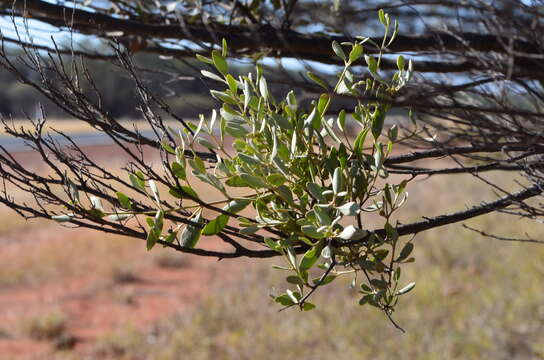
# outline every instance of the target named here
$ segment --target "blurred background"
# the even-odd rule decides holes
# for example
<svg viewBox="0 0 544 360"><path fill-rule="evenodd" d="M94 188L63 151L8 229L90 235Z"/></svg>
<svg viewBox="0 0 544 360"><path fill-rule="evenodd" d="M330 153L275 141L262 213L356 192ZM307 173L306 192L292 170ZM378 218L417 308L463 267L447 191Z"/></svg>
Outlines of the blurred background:
<svg viewBox="0 0 544 360"><path fill-rule="evenodd" d="M393 317L407 332L398 331L380 311L367 306L358 306L358 291L349 287L351 279L339 280L315 294L316 310L302 313L292 309L280 312L268 294L283 291L284 275L271 265L283 265L282 259L260 260L240 259L219 261L179 253L158 247L148 253L140 241L87 230L77 229L42 220L26 221L7 208L0 207L0 359L367 359L544 359L544 246L536 243L504 241L483 236L459 224L436 229L415 236L415 262L403 267L403 278L416 282L416 288L402 299ZM29 86L24 86L9 72L0 70L0 113L20 126L29 126L30 120L48 116L48 126L69 133L96 159L113 172L119 172L126 159L90 127L68 117ZM201 113L207 113L217 105L208 94L210 84L192 71L197 61L137 53L135 59L151 89L165 99L175 113L187 119L195 119ZM496 197L493 189L469 175L431 177L410 183L402 220L408 222L459 210ZM131 79L108 61L87 60L86 64L103 96L103 107L114 117L138 125L141 117ZM484 232L543 239L544 231L540 223L499 214L493 214L469 220L466 224ZM1 132L0 143L29 169L45 173L41 158ZM514 189L518 181L524 181L519 175L490 172L487 178L506 189ZM251 66L247 61L233 61L234 72L247 73ZM395 109L393 121L406 121L406 114ZM277 84L273 92L284 95L288 87ZM273 63L269 63L269 80L274 83ZM22 52L13 46L10 51L14 59ZM298 95L309 101L313 97L299 90ZM15 191L12 195L21 198L29 195ZM94 42L81 47L107 46Z"/></svg>
<svg viewBox="0 0 544 360"><path fill-rule="evenodd" d="M417 282L415 290L403 298L394 318L407 332L402 334L376 309L357 305L357 290L349 288L349 280L336 282L318 292L314 301L319 306L315 311L300 313L295 310L281 311L268 295L284 285L283 273L271 268L274 264L282 265L281 259L263 261L242 259L217 261L157 248L148 253L139 241L86 230L68 228L43 220L25 221L9 209L0 208L0 344L0 358L11 359L310 359L342 358L415 359L535 359L544 357L543 331L544 327L544 246L537 244L504 242L482 236L458 224L436 229L415 237L415 263L405 265L403 277ZM408 200L403 211L406 221L457 210L493 197L491 189L466 174L453 177L435 177L411 183ZM115 172L124 164L124 157L116 157L114 147L92 136L94 129L51 112L49 125L86 140L86 151ZM487 232L516 235L530 233L533 238L541 238L543 230L536 222L493 214L466 223ZM112 111L118 111L129 121L137 121L131 94L114 89L128 89L123 78L96 74L112 98ZM1 71L3 80L2 95L13 100L1 105L15 109L33 108L40 98ZM34 171L43 171L40 158L17 144L11 144L14 155ZM180 100L180 110L191 116L196 104L212 103L203 90L193 101ZM519 178L491 173L490 178L508 188ZM178 99L185 99L185 90L179 90Z"/></svg>

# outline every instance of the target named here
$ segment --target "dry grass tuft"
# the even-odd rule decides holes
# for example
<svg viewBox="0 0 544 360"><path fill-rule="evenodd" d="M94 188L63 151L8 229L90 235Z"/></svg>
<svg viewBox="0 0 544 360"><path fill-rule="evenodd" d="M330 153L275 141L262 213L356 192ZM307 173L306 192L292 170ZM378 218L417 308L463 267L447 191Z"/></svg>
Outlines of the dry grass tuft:
<svg viewBox="0 0 544 360"><path fill-rule="evenodd" d="M59 311L55 311L50 313L34 317L25 321L23 325L23 332L32 339L39 340L54 340L60 338L65 332L68 319L65 313Z"/></svg>
<svg viewBox="0 0 544 360"><path fill-rule="evenodd" d="M416 289L402 300L394 317L408 331L404 335L394 328L381 313L372 308L357 305L359 293L348 286L351 278L340 279L320 291L312 301L318 305L318 310L300 313L295 310L277 312L278 308L266 295L282 291L272 286L284 286L284 273L270 269L272 263L283 264L279 258L268 264L254 262L245 264L243 273L238 276L237 282L226 285L218 280L214 292L202 301L194 312L164 319L152 333L127 333L132 345L124 349L123 358L178 359L180 355L193 359L322 359L331 358L354 359L366 358L381 359L544 359L544 344L541 340L544 332L544 267L541 260L544 256L544 245L497 242L456 225L433 230L416 237L415 263L403 268L403 281L417 281ZM421 201L414 200L405 211L416 218L422 214L437 213L447 208L454 210L478 201L487 195L477 188L458 182L453 190L450 183L428 182L425 188L415 191L416 195L439 199L433 208L421 209ZM541 225L528 221L514 221L509 217L494 215L472 220L469 225L488 231L515 234L529 232L535 237L544 239L544 230ZM126 336L121 332L117 332L117 340Z"/></svg>

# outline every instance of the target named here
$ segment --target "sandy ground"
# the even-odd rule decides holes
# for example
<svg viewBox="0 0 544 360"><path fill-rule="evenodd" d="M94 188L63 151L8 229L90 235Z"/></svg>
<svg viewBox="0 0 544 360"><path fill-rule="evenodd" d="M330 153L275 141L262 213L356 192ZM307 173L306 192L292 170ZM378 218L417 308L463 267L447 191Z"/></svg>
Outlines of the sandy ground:
<svg viewBox="0 0 544 360"><path fill-rule="evenodd" d="M121 240L86 229L66 229L57 224L44 221L28 225L23 223L0 233L0 274L3 278L13 276L14 269L25 272L20 267L31 267L40 266L39 261L50 261L38 257L43 253L58 259L55 265L61 268L53 271L51 275L40 277L36 280L0 286L0 359L49 359L55 357L55 346L63 345L62 340L77 354L76 358L100 358L93 355L96 342L103 336L123 327L129 327L141 330L150 329L160 319L177 312L189 311L212 287L217 290L219 277L223 287L241 263L224 261L219 265L215 259L178 254L184 259L165 265L144 250L144 243L136 240L132 244L108 250L107 243ZM54 341L34 340L24 331L25 323L56 312L62 313L66 320L66 329L59 345L59 338ZM41 171L40 159L34 154L26 152L14 155L36 171ZM114 146L99 146L86 149L99 158L108 159ZM17 215L7 209L0 209L0 216L19 222ZM206 238L208 248L222 249L222 243L212 238ZM93 256L103 256L107 266L117 270L112 272L102 271L101 259L88 259ZM73 257L59 258L59 253L74 251ZM123 261L135 265L123 273ZM34 253L39 255L34 259L22 261ZM119 252L119 259L115 259L114 251ZM66 272L62 268L64 260L66 264ZM159 248L151 251L166 251ZM71 272L74 267L77 271Z"/></svg>
<svg viewBox="0 0 544 360"><path fill-rule="evenodd" d="M44 341L35 341L20 333L19 329L26 320L49 314L54 311L59 311L67 316L67 329L65 333L76 340L75 350L84 353L92 351L92 346L101 336L124 326L129 326L142 330L151 327L156 320L180 311L187 311L209 290L220 270L223 281L226 271L224 262L219 267L215 260L195 257L187 257L180 267L168 268L149 262L123 277L122 273L118 278L104 277L88 268L87 274L74 276L68 273L42 283L35 283L5 287L0 292L0 327L3 337L0 341L0 350L1 358L22 359L47 359L54 344ZM74 231L80 237L96 237L93 231L79 229L75 230L59 229L58 226L52 225L14 233L0 237L0 263L4 262L6 257L13 258L14 254L31 251L37 242L58 243L60 248L63 242L74 237ZM95 241L110 241L103 238Z"/></svg>

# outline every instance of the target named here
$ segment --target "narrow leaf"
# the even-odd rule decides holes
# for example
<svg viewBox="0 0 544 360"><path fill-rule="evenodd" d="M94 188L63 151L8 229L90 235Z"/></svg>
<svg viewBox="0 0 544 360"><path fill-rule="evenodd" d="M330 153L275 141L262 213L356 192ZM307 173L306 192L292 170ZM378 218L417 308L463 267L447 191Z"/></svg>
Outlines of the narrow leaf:
<svg viewBox="0 0 544 360"><path fill-rule="evenodd" d="M338 235L339 238L345 240L359 240L365 238L368 234L368 232L364 230L357 228L352 225L348 225L350 226L345 227L343 231Z"/></svg>
<svg viewBox="0 0 544 360"><path fill-rule="evenodd" d="M397 292L397 295L402 295L407 293L411 291L415 286L416 285L415 282L412 282L410 283L401 289Z"/></svg>
<svg viewBox="0 0 544 360"><path fill-rule="evenodd" d="M333 41L332 44L333 52L334 50L335 54L343 60L346 61L346 56L341 46L337 41Z"/></svg>

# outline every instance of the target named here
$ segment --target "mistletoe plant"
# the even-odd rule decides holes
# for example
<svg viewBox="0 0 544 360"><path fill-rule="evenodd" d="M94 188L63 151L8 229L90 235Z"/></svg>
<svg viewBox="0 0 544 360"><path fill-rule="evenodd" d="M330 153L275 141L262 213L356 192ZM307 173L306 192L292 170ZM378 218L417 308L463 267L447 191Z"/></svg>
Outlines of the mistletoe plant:
<svg viewBox="0 0 544 360"><path fill-rule="evenodd" d="M397 22L392 26L388 15L381 10L378 15L386 31L382 43L378 44L368 38L358 38L354 43L332 43L333 52L345 62L334 87L310 72L308 77L325 90L307 109L300 106L294 91L289 92L283 99L275 99L270 91L261 67L257 65L256 72L236 78L229 73L227 60L227 45L224 40L222 49L213 51L210 58L198 56L200 60L214 67L218 73L202 71L203 75L223 85L224 91L211 90L211 95L222 103L220 110L214 110L209 117L201 116L198 125L175 133L176 145L163 140L163 148L173 161L167 160L168 173L175 181L176 186L169 186L169 194L177 199L179 207L165 207L156 182L137 170L129 174L132 187L149 196L156 205L156 210L140 211L126 194L117 192L118 206L124 211L105 212L99 199L91 197L92 210L96 216L115 221L125 221L129 217L147 216L147 248L151 249L155 244L177 244L184 249L196 249L201 236L218 236L238 249L242 247L230 238L234 236L265 246L283 256L287 265L276 267L291 274L285 277L290 289L272 298L283 307L299 307L302 311L315 308L308 300L315 290L330 283L340 276L353 276L353 285L360 281L361 303L378 307L390 316L400 296L414 288L414 282L400 287L401 264L411 261L412 242L401 244L391 217L405 200L407 180L392 184L383 165L399 138L396 125L386 129L385 122L391 101L412 75L412 63L406 64L402 55L397 58L398 71L388 80L379 74L382 55L398 33ZM348 94L359 100L351 111L341 110L334 118L327 114L337 94ZM214 202L204 202L191 184L196 178L216 190L219 197ZM371 75L367 79L357 81L350 69L364 59ZM383 225L380 231L369 231L368 215L377 213ZM379 50L377 58L363 54L366 43ZM348 115L357 128L355 137L347 127ZM72 221L74 214L55 216L58 221ZM202 148L206 148L216 158L202 157ZM216 215L205 219L203 209L215 211ZM68 184L74 199L78 189Z"/></svg>
<svg viewBox="0 0 544 360"><path fill-rule="evenodd" d="M300 108L295 95L291 90L283 100L276 100L270 92L261 68L257 67L255 76L251 73L236 79L228 71L226 42L221 51L213 51L211 58L198 57L202 61L214 66L220 74L203 71L203 75L225 84L225 91L211 90L212 96L223 103L219 113L215 110L209 119L202 116L195 132L184 141L196 153L195 142L218 154L218 162L214 169L208 171L197 155L189 161L194 176L217 189L229 203L223 210L233 214L250 205L257 214L254 220L223 213L207 222L201 231L189 227L182 234L182 240L193 247L199 234L212 235L219 233L233 216L238 222L241 234L251 235L261 232L277 237L263 235L265 245L286 257L287 266L277 268L293 273L285 280L295 288L273 298L284 307L297 306L304 310L315 308L307 299L319 287L328 284L341 275L364 273L360 304L368 303L390 313L400 296L413 288L414 283L399 289L400 264L409 260L413 245L409 242L398 252L398 234L389 220L405 199L406 180L394 185L387 182L388 174L382 165L390 154L399 134L396 125L388 129L386 138L382 137L386 115L390 107L388 103L413 75L411 63L406 66L402 55L397 58L398 70L389 81L381 77L378 72L383 51L394 39L399 29L395 22L392 36L388 37L390 17L380 10L380 19L386 30L382 45L372 44L381 50L378 59L364 55L371 77L364 81L356 81L349 69L362 59L366 37L352 43L332 43L333 52L344 61L344 66L333 89L311 72L307 75L326 90L307 112ZM351 140L346 128L347 111L341 110L336 118L326 116L335 94L348 93L357 97L370 95L377 100L368 102L359 101L350 114L359 127L357 136ZM376 212L383 218L385 235L381 236L365 229L365 213ZM185 181L185 160L181 158L171 167ZM251 193L243 197L230 196L230 187L246 188ZM295 253L295 247L303 244L308 250L300 257ZM198 209L192 215L197 223L202 220ZM233 138L234 154L225 145Z"/></svg>

